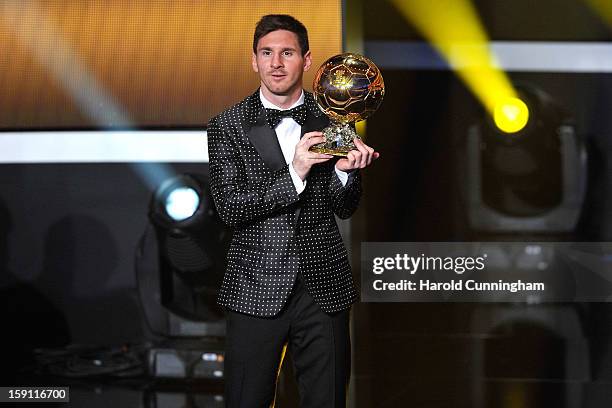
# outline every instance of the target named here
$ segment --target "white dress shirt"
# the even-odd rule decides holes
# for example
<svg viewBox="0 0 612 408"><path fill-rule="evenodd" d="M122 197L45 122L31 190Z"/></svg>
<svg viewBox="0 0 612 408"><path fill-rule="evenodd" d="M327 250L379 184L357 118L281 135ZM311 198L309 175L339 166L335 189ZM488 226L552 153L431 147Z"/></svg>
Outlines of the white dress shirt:
<svg viewBox="0 0 612 408"><path fill-rule="evenodd" d="M295 148L301 137L301 127L292 117L284 117L276 127L275 130L285 161L289 164L289 171L298 194L302 193L306 186L306 180L302 181L293 167L292 163L295 152ZM286 109L282 109L266 99L260 89L260 98L264 108L270 108L280 110L286 110L291 109L304 103L304 93L303 90L299 98L293 105ZM348 173L335 168L336 174L344 187L348 180Z"/></svg>

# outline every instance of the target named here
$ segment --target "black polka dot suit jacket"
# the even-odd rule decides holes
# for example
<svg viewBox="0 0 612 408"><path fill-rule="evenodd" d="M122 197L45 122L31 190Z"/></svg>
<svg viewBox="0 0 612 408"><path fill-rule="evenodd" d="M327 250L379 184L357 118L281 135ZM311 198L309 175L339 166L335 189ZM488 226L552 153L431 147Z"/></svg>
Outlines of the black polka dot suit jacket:
<svg viewBox="0 0 612 408"><path fill-rule="evenodd" d="M234 230L227 261L228 265L218 297L218 303L232 310L256 316L273 316L281 310L287 299L299 271L310 294L325 312L331 313L348 308L358 297L351 274L346 250L340 235L334 214L343 219L350 217L357 208L361 193L361 182L358 170L351 174L344 188L334 171L334 160L313 166L308 176L305 190L298 196L275 133L266 123L264 110L258 91L211 120L208 127L208 145L212 196L221 219ZM301 134L324 128L330 121L317 107L312 94L305 92L305 102L308 114Z"/></svg>

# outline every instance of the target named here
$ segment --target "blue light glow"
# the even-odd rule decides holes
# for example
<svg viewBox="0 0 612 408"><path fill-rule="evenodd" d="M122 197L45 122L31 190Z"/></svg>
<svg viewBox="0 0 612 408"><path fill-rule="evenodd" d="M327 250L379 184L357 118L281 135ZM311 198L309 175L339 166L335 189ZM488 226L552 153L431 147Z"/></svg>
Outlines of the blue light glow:
<svg viewBox="0 0 612 408"><path fill-rule="evenodd" d="M192 216L198 208L200 202L200 198L194 189L187 187L181 187L172 191L167 197L165 205L167 214L175 221L182 221Z"/></svg>

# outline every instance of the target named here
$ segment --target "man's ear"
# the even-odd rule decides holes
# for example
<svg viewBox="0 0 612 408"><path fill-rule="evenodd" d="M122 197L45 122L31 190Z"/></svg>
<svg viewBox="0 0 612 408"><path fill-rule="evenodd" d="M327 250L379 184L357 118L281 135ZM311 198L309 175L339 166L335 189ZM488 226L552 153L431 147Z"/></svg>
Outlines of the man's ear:
<svg viewBox="0 0 612 408"><path fill-rule="evenodd" d="M311 66L312 62L311 58L311 54L310 50L308 51L307 51L303 58L304 58L304 70L305 72L309 70Z"/></svg>
<svg viewBox="0 0 612 408"><path fill-rule="evenodd" d="M253 68L254 72L258 72L258 68L256 58L256 54L254 53L252 53L252 70Z"/></svg>

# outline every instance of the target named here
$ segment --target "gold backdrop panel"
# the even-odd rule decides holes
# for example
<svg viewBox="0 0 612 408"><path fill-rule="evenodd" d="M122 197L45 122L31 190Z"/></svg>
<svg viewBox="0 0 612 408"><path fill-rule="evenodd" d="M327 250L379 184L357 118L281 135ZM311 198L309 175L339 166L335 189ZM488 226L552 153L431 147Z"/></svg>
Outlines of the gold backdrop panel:
<svg viewBox="0 0 612 408"><path fill-rule="evenodd" d="M0 129L30 129L150 126L202 127L214 115L250 94L258 85L258 78L250 66L253 30L261 15L272 13L292 14L308 27L314 68L342 49L342 22L340 1L307 1L280 3L276 1L150 1L103 0L77 1L7 1L0 4ZM309 88L316 70L312 69L305 77L305 86Z"/></svg>

